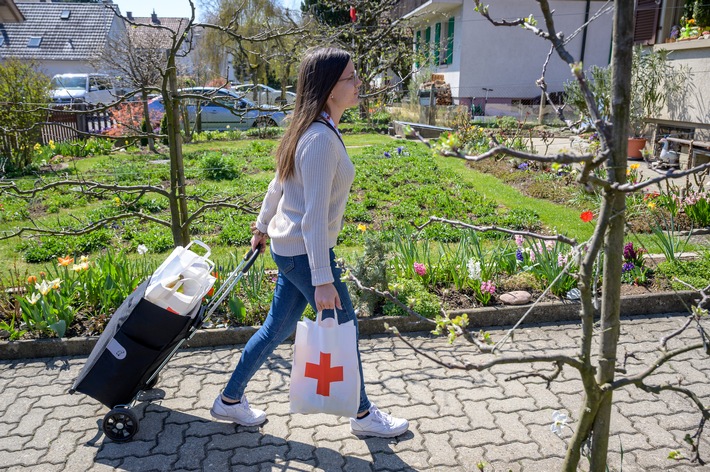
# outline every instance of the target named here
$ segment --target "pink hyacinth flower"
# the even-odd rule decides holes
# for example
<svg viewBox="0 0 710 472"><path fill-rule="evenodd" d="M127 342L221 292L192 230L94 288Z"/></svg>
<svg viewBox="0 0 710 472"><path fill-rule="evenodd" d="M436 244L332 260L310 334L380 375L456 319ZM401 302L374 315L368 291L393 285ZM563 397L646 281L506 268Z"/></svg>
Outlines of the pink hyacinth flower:
<svg viewBox="0 0 710 472"><path fill-rule="evenodd" d="M515 240L516 244L518 247L522 247L523 246L524 238L522 235L518 234L515 235Z"/></svg>
<svg viewBox="0 0 710 472"><path fill-rule="evenodd" d="M423 276L426 274L427 270L425 265L424 264L415 262L416 263L413 264L414 270L419 276Z"/></svg>

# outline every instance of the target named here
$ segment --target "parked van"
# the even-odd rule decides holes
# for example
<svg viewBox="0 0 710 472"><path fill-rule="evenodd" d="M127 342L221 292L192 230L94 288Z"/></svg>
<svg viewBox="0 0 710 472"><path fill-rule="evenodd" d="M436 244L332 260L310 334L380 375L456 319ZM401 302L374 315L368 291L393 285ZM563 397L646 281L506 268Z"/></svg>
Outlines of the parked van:
<svg viewBox="0 0 710 472"><path fill-rule="evenodd" d="M53 102L61 104L83 103L98 104L108 104L114 102L117 98L116 90L110 77L106 74L90 73L77 73L75 74L57 74L51 80L51 95Z"/></svg>

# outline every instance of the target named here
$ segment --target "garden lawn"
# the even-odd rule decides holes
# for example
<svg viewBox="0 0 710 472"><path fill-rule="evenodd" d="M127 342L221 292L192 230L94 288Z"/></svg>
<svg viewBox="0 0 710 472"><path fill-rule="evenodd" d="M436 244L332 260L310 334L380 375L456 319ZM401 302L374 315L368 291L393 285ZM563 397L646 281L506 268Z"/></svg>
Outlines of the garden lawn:
<svg viewBox="0 0 710 472"><path fill-rule="evenodd" d="M436 156L437 161L443 168L448 169L460 175L463 181L471 183L474 189L486 197L497 202L501 205L511 209L518 209L537 213L544 227L550 230L575 239L580 242L590 238L594 230L593 224L583 222L580 218L580 210L553 203L547 200L533 198L523 194L515 188L506 184L493 175L477 171L468 166L466 161L450 157ZM501 163L502 166L508 163Z"/></svg>
<svg viewBox="0 0 710 472"><path fill-rule="evenodd" d="M492 175L473 170L461 160L433 155L425 145L414 141L395 140L385 135L346 135L343 139L356 166L356 177L345 216L345 224L339 242L340 254L348 259L360 253L366 232L378 231L387 241L396 231L413 231L412 223L422 225L432 215L480 225L496 225L520 230L551 232L555 230L583 242L593 232L593 224L580 221L579 210L526 196ZM183 151L189 194L208 198L241 197L254 201L255 213L274 171L273 151L279 140L209 141L185 145ZM135 257L137 245L146 245L150 251L145 257L156 263L163 259L172 246L170 230L162 225L131 221L108 225L94 235L55 237L47 236L0 241L0 260L21 270L40 268L64 255L95 255L104 247L125 248L130 257ZM90 197L83 196L71 189L57 190L27 202L4 195L0 198L5 210L0 216L0 231L9 231L19 226L31 226L32 222L54 228L80 228L85 222L127 211L141 211L163 220L169 217L166 200L157 195L147 195L134 202L112 193ZM69 178L80 177L125 185L149 184L166 186L169 178L168 156L134 150L67 161ZM213 257L218 260L238 257L246 250L250 237L248 226L255 214L220 209L209 214L192 226L193 238L202 240L213 248ZM446 225L432 224L422 232L422 238L447 244L458 241L461 232ZM503 236L492 232L481 236L494 245ZM36 179L29 177L18 180L18 185L30 189ZM42 177L46 182L62 179L63 175L47 173Z"/></svg>

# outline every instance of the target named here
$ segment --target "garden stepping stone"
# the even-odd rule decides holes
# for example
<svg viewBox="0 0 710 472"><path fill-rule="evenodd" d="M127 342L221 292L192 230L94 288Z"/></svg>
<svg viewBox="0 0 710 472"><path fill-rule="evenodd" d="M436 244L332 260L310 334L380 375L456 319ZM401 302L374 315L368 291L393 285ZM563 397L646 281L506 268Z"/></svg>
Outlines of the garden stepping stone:
<svg viewBox="0 0 710 472"><path fill-rule="evenodd" d="M530 303L532 297L530 293L526 291L513 291L502 294L499 298L502 303L509 305L520 305Z"/></svg>

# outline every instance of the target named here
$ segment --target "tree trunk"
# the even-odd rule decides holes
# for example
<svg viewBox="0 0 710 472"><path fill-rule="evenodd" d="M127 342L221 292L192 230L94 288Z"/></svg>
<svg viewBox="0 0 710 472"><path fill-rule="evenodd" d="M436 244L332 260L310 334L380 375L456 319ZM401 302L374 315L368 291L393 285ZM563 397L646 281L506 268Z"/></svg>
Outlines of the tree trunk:
<svg viewBox="0 0 710 472"><path fill-rule="evenodd" d="M174 57L169 57L167 69L167 91L164 85L164 101L167 115L171 170L170 179L170 191L171 229L175 246L186 246L189 242L189 227L184 224L188 216L186 199L184 165L182 153L182 137L180 131L180 111L178 95L178 87Z"/></svg>
<svg viewBox="0 0 710 472"><path fill-rule="evenodd" d="M612 189L605 194L602 212L607 212L610 219L604 242L604 258L599 357L599 364L597 374L597 385L601 386L613 381L616 364L617 349L620 327L620 294L625 224L625 194ZM613 184L623 184L626 180L627 152L627 141L629 117L630 87L633 45L634 3L629 1L617 0L615 4L612 62L612 117L613 127L611 141L611 157L607 167L608 181ZM602 396L593 427L590 472L605 472L607 464L607 455L612 402L612 393Z"/></svg>
<svg viewBox="0 0 710 472"><path fill-rule="evenodd" d="M152 134L153 131L153 126L150 120L150 114L148 104L148 93L144 88L141 92L141 95L143 106L144 119L147 126L147 131ZM153 136L148 136L148 147L151 152L156 152L154 140Z"/></svg>

